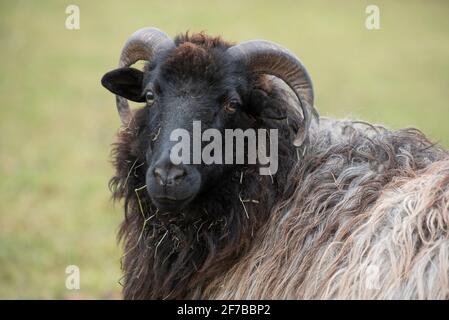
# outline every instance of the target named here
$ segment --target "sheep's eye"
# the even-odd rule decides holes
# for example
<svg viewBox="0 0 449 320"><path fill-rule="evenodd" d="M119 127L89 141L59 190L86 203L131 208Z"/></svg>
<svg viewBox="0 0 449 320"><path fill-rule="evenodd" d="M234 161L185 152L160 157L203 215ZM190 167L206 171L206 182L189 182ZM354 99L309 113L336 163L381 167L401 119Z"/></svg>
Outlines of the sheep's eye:
<svg viewBox="0 0 449 320"><path fill-rule="evenodd" d="M235 113L239 105L239 102L235 100L231 100L231 101L226 102L224 106L224 110L228 113L230 114Z"/></svg>
<svg viewBox="0 0 449 320"><path fill-rule="evenodd" d="M148 91L145 96L146 102L151 105L154 101L154 95L152 91Z"/></svg>

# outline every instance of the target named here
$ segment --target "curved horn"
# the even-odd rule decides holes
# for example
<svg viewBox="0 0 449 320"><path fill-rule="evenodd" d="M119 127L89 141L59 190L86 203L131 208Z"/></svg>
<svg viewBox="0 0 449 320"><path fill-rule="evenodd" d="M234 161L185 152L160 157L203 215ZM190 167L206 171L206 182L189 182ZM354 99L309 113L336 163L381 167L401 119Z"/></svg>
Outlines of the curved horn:
<svg viewBox="0 0 449 320"><path fill-rule="evenodd" d="M307 137L307 135L311 122L313 116L318 116L313 104L314 96L312 82L310 77L306 69L300 60L293 54L286 49L279 45L265 40L251 40L239 44L228 49L227 51L234 59L243 63L251 70L258 73L269 74L277 77L284 81L293 91L298 98L304 119L304 124L298 132L293 142L294 146L298 147L302 145Z"/></svg>
<svg viewBox="0 0 449 320"><path fill-rule="evenodd" d="M149 27L151 28L143 28L136 31L129 37L122 50L119 62L119 67L127 67L140 60L144 60L151 61L157 53L174 45L173 41L163 32L159 29ZM127 99L116 95L116 101L117 109L123 124L128 123L131 113Z"/></svg>

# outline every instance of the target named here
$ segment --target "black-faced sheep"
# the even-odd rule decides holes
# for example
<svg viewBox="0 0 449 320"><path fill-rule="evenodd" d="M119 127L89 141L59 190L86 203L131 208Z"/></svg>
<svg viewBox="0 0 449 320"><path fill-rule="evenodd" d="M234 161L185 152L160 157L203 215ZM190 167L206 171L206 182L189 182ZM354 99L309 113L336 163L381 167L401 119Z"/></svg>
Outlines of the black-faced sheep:
<svg viewBox="0 0 449 320"><path fill-rule="evenodd" d="M117 95L118 110L123 122L113 154L116 173L110 183L115 199L124 199L125 217L119 233L126 249L123 256L124 298L130 299L219 298L449 298L449 159L446 151L428 141L417 129L406 129L394 131L359 121L337 121L318 117L313 105L312 83L302 63L286 49L266 41L250 41L235 45L203 34L181 35L172 40L155 28L146 28L133 33L122 51L119 68L105 74L101 84ZM192 133L194 121L201 121L202 130L213 128L221 132L230 129L278 129L278 168L274 174L260 175L261 163L225 164L215 163L173 164L169 154L175 143L170 137L174 129L182 128ZM147 104L141 108L131 111L126 99ZM129 67L139 60L148 61L143 71Z"/></svg>

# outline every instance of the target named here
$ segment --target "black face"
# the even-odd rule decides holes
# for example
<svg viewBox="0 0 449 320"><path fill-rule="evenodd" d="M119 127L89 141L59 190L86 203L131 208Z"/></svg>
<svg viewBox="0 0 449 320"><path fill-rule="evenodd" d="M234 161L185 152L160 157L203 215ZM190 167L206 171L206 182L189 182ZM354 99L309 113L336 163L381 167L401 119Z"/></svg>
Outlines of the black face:
<svg viewBox="0 0 449 320"><path fill-rule="evenodd" d="M227 128L234 128L239 122L237 112L241 105L241 98L234 86L225 85L219 81L212 85L210 81L201 78L176 81L167 81L162 71L157 78L150 77L144 88L145 95L149 106L149 127L156 131L147 154L148 170L146 179L148 191L153 202L161 210L169 210L182 209L195 198L198 193L223 175L225 169L224 165L212 164L206 165L202 163L193 164L193 144L198 143L201 138L194 137L193 128L194 122L201 121L201 131L211 128L217 129L222 132ZM188 163L174 164L170 156L174 146L180 142L170 137L177 129L185 129L190 135L190 147L184 150L190 150Z"/></svg>
<svg viewBox="0 0 449 320"><path fill-rule="evenodd" d="M139 102L146 102L148 110L148 128L151 133L146 157L148 168L146 175L146 185L152 201L160 211L180 211L194 201L201 191L212 187L222 179L228 176L232 166L221 164L194 163L193 155L189 155L190 163L173 163L170 153L179 141L170 138L175 129L184 129L190 134L190 149L192 154L195 141L193 126L195 121L201 121L201 131L211 128L218 129L224 138L224 130L239 128L246 130L254 121L248 106L247 78L242 77L238 67L230 62L224 52L207 52L203 49L192 45L184 45L176 48L163 58L152 62L145 72L130 68L122 68L107 73L102 80L103 85L111 91L128 99ZM208 143L200 139L199 143L203 146Z"/></svg>

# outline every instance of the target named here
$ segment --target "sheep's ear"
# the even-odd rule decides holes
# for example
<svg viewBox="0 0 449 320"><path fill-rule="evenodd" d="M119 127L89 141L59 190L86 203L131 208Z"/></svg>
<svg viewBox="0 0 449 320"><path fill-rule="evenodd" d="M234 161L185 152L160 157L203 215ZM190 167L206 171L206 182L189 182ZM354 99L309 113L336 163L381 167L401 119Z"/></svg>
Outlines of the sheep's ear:
<svg viewBox="0 0 449 320"><path fill-rule="evenodd" d="M143 72L134 68L126 67L113 70L107 73L102 77L101 82L104 87L113 93L132 101L137 102L144 102L145 98L142 89L143 76Z"/></svg>
<svg viewBox="0 0 449 320"><path fill-rule="evenodd" d="M277 120L281 120L287 118L285 111L279 107L279 104L273 103L272 99L268 96L266 92L260 89L252 89L250 96L250 105L247 111L247 113L257 117Z"/></svg>

